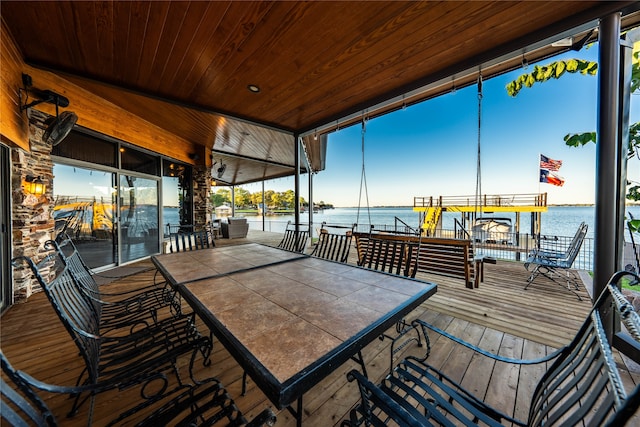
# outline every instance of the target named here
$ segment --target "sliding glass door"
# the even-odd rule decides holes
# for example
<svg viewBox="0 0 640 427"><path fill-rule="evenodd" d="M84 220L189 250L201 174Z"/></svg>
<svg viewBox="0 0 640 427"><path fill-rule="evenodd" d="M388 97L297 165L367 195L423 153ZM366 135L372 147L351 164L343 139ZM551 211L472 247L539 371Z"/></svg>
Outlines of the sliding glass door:
<svg viewBox="0 0 640 427"><path fill-rule="evenodd" d="M158 180L143 178L130 175L121 175L119 188L120 214L119 222L120 226L120 248L121 262L126 262L159 252L159 221L158 198Z"/></svg>

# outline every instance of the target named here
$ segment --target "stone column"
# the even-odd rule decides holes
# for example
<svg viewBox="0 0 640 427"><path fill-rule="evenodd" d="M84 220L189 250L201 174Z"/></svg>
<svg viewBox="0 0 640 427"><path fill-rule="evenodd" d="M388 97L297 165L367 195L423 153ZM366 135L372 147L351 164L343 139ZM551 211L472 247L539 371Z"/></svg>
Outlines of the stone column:
<svg viewBox="0 0 640 427"><path fill-rule="evenodd" d="M29 114L29 130L30 152L17 148L11 149L12 173L12 231L13 257L23 255L37 262L46 255L43 245L48 240L54 238L55 223L53 217L54 202L53 197L53 164L51 158L51 145L43 142L42 137L46 126L44 122L49 116L36 110L30 109ZM32 293L40 290L39 285L28 268L13 268L13 284L14 302L24 302ZM46 193L38 197L26 192L23 185L28 175L41 178L46 186Z"/></svg>
<svg viewBox="0 0 640 427"><path fill-rule="evenodd" d="M207 223L211 222L211 217L212 207L210 199L211 179L212 181L211 170L212 169L204 167L194 167L193 172L193 197L194 229L199 230L203 229Z"/></svg>

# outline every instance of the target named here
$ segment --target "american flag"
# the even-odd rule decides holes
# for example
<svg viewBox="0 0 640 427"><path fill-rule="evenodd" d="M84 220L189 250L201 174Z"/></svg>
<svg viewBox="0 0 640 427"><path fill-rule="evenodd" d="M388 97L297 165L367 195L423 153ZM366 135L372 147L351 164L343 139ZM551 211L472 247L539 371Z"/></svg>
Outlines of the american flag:
<svg viewBox="0 0 640 427"><path fill-rule="evenodd" d="M541 154L540 157L540 168L542 169L546 169L550 171L558 171L562 165L562 160L555 160L548 158L548 157Z"/></svg>

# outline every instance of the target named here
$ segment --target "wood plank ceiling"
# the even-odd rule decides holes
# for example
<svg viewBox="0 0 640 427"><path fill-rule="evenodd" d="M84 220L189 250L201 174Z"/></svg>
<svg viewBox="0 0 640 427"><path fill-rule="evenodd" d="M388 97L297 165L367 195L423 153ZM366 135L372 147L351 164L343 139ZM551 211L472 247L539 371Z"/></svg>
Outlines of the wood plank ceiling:
<svg viewBox="0 0 640 427"><path fill-rule="evenodd" d="M457 87L474 82L475 76L463 72L500 57L512 55L484 71L486 77L517 66L525 50L530 63L561 49L546 45L527 51L535 43L575 29L615 10L627 8L626 26L638 22L637 2L581 1L547 1L525 2L503 1L380 1L374 2L210 1L43 1L21 2L2 2L1 15L28 64L52 70L79 86L172 133L214 151L214 160L223 159L229 166L222 180L234 185L293 173L294 134L305 136L313 171L324 168L321 139L312 137L319 127L324 133L357 120L358 116L384 113L399 106L398 98L407 95L401 102L417 102L450 89L455 74ZM256 85L261 90L254 94L247 86ZM373 112L371 106L384 105ZM446 78L448 88L440 83Z"/></svg>

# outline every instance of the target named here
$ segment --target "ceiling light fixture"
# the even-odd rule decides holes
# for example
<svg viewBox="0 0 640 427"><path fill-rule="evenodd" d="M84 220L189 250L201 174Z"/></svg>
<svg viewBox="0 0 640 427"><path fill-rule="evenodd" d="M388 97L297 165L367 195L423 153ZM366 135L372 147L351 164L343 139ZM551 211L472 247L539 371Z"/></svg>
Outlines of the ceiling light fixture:
<svg viewBox="0 0 640 427"><path fill-rule="evenodd" d="M259 93L261 89L260 88L259 86L253 84L249 84L247 87L248 90L253 93Z"/></svg>

